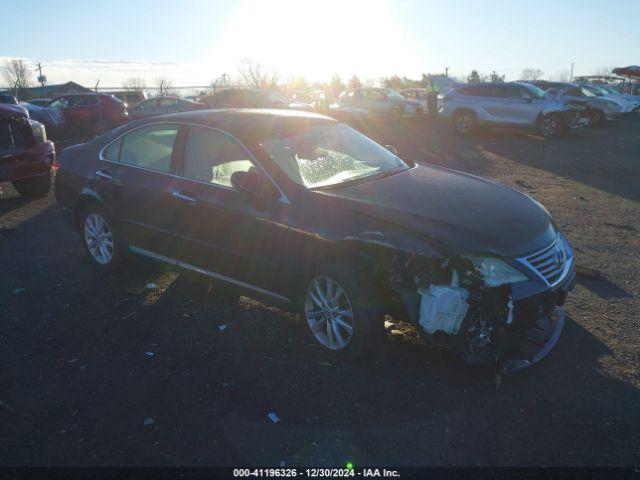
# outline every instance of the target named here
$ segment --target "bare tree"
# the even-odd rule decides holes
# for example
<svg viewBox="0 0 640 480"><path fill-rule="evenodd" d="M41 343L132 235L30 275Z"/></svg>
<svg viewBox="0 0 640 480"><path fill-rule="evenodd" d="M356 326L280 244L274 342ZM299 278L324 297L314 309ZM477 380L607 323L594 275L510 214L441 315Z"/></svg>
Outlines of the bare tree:
<svg viewBox="0 0 640 480"><path fill-rule="evenodd" d="M165 77L157 77L155 80L158 91L158 97L164 97L171 96L175 95L175 91L173 87L173 83Z"/></svg>
<svg viewBox="0 0 640 480"><path fill-rule="evenodd" d="M224 73L210 82L209 86L209 90L207 93L212 95L216 93L216 91L227 88L231 86L231 78L228 74Z"/></svg>
<svg viewBox="0 0 640 480"><path fill-rule="evenodd" d="M334 74L330 81L329 88L330 93L334 97L338 97L340 93L344 92L345 86L338 74Z"/></svg>
<svg viewBox="0 0 640 480"><path fill-rule="evenodd" d="M145 90L147 87L145 81L140 77L129 77L122 83L122 88L126 90L139 92Z"/></svg>
<svg viewBox="0 0 640 480"><path fill-rule="evenodd" d="M539 69L530 68L526 68L524 69L523 69L520 76L520 80L529 81L533 81L541 79L543 75L543 71Z"/></svg>
<svg viewBox="0 0 640 480"><path fill-rule="evenodd" d="M31 81L32 74L28 66L20 59L12 59L6 61L2 72L3 78L8 87L14 90L19 97L23 96L25 89L31 86L32 82Z"/></svg>
<svg viewBox="0 0 640 480"><path fill-rule="evenodd" d="M604 67L600 67L593 69L592 73L594 76L598 76L605 77L611 76L612 72L612 71L614 67L608 66L602 66Z"/></svg>
<svg viewBox="0 0 640 480"><path fill-rule="evenodd" d="M277 88L279 79L278 73L250 59L243 59L238 66L238 72L243 84L250 88L270 89Z"/></svg>
<svg viewBox="0 0 640 480"><path fill-rule="evenodd" d="M499 75L494 69L490 75L490 81L495 83L496 82L504 82L505 77L504 73L503 75Z"/></svg>
<svg viewBox="0 0 640 480"><path fill-rule="evenodd" d="M348 82L348 88L351 89L355 89L360 88L362 87L362 83L358 77L354 74Z"/></svg>

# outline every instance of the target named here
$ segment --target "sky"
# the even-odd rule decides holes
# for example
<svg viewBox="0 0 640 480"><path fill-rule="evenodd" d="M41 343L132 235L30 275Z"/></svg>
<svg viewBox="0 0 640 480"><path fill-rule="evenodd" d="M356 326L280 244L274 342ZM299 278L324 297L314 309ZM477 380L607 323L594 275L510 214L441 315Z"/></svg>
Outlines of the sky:
<svg viewBox="0 0 640 480"><path fill-rule="evenodd" d="M421 73L443 73L448 66L449 75L465 78L473 68L486 75L494 70L509 80L517 79L524 68L538 68L549 80L568 72L574 62L574 75L590 74L604 67L640 64L640 0L453 0L152 0L94 0L90 1L68 0L0 0L3 22L0 32L0 62L19 57L33 65L40 61L49 84L72 80L85 86L118 87L129 77L142 77L150 87L160 75L169 78L175 86L206 85L223 74L236 77L239 64L246 58L278 72L281 79L300 75L311 81L326 81L335 73L346 79L355 74L362 80L397 75L419 78Z"/></svg>

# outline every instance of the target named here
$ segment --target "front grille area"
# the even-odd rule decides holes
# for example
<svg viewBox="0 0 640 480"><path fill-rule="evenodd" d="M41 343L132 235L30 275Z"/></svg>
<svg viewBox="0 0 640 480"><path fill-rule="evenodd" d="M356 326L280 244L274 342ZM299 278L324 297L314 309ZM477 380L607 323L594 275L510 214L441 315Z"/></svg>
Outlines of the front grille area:
<svg viewBox="0 0 640 480"><path fill-rule="evenodd" d="M566 268L571 261L571 256L564 246L564 242L557 238L550 245L542 250L522 259L524 263L545 279L548 284L553 286L561 281L566 271Z"/></svg>

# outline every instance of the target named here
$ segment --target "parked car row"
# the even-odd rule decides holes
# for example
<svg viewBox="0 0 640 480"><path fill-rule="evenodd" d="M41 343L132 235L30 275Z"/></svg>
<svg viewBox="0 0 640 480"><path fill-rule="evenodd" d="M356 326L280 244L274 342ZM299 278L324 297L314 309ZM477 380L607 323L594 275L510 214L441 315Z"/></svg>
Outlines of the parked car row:
<svg viewBox="0 0 640 480"><path fill-rule="evenodd" d="M519 82L471 83L458 85L443 96L440 114L451 123L454 129L464 135L479 126L499 125L535 129L544 137L564 134L568 129L601 124L606 121L614 120L624 114L640 110L640 99L629 95L625 95L609 87L598 85L582 85L537 81L535 82Z"/></svg>
<svg viewBox="0 0 640 480"><path fill-rule="evenodd" d="M571 128L601 124L640 109L640 97L622 93L609 86L589 84L584 85L542 81L526 82L468 83L448 86L444 94L430 93L420 88L404 89L400 93L388 88L358 88L345 91L333 99L325 91L296 92L294 101L275 91L240 88L229 88L193 100L172 96L147 99L143 92L115 92L123 98L144 99L134 105L129 105L113 94L66 94L50 100L36 99L26 102L19 102L11 95L0 95L0 103L11 104L45 125L51 137L90 136L130 121L160 115L194 110L230 108L268 108L313 111L327 115L359 128L373 118L399 119L419 117L426 113L439 114L461 133L467 133L478 126L503 125L534 129L544 136L560 135Z"/></svg>

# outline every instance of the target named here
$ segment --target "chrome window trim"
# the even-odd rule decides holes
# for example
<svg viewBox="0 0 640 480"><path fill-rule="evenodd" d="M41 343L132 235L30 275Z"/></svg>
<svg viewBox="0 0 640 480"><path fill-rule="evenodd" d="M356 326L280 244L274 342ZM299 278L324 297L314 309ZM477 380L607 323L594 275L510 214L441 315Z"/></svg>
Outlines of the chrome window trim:
<svg viewBox="0 0 640 480"><path fill-rule="evenodd" d="M261 293L287 302L291 301L290 299L273 291L267 290L249 283L202 268L191 264L138 247L131 245L128 247L132 252L162 261L169 264L178 266L213 278Z"/></svg>
<svg viewBox="0 0 640 480"><path fill-rule="evenodd" d="M280 195L279 202L285 204L291 203L281 188L264 168L249 149L236 137L228 132L215 127L191 122L173 121L161 121L146 123L133 128L122 133L110 141L101 148L98 155L100 161L108 162L119 165L125 165L128 167L170 176L174 178L201 183L210 186L227 190L238 191L234 188L219 184L189 178L172 173L155 170L111 160L104 157L104 151L112 144L120 140L125 136L137 130L151 126L158 125L176 125L203 128L218 132L229 137L240 145L241 148L249 155L249 159L277 189Z"/></svg>

